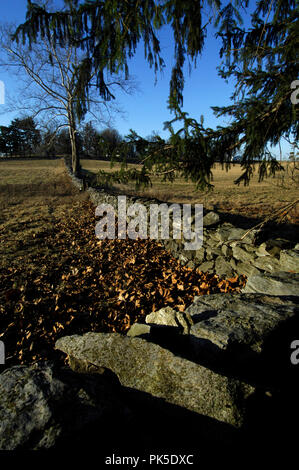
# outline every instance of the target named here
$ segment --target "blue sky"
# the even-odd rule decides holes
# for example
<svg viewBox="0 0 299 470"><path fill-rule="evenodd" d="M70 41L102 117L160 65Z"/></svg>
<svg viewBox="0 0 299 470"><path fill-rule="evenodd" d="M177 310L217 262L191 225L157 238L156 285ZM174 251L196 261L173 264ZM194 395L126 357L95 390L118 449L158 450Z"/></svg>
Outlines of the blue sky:
<svg viewBox="0 0 299 470"><path fill-rule="evenodd" d="M129 64L129 71L136 79L140 90L134 94L129 96L122 93L117 93L117 100L121 108L126 111L126 117L116 116L114 126L121 135L127 135L131 128L144 137L156 131L163 137L168 137L169 133L163 130L163 123L174 117L167 108L171 68L174 63L172 38L170 29L165 27L159 36L161 42L162 56L166 64L163 74L158 73L156 86L154 70L150 69L144 58L143 45L139 45L136 54ZM228 123L228 118L216 119L210 106L221 106L230 104L230 97L234 90L234 84L230 82L229 84L219 77L216 68L220 64L219 53L220 40L215 38L213 29L210 29L207 36L204 50L197 62L197 68L192 67L191 75L189 75L187 63L185 68L184 111L189 113L190 117L199 120L203 114L205 126L214 128L218 125L224 125ZM27 0L0 0L0 21L21 23L25 20ZM11 97L16 90L17 82L12 73L7 73L0 69L0 78L5 84L6 91ZM6 125L20 113L1 114L1 104L0 106L0 125ZM283 153L288 153L290 147L282 142Z"/></svg>

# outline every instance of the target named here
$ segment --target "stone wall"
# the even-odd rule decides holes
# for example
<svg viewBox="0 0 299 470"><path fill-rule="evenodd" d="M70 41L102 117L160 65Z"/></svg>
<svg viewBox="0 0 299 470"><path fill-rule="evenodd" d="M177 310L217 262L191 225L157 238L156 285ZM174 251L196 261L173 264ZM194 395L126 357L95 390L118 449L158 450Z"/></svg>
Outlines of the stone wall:
<svg viewBox="0 0 299 470"><path fill-rule="evenodd" d="M208 211L203 208L203 243L201 248L196 250L188 250L184 249L185 242L190 240L172 238L172 227L170 227L170 238L166 240L160 240L168 251L183 265L192 269L197 268L204 272L214 273L224 278L228 278L243 274L249 278L244 292L258 292L281 295L287 295L296 294L299 277L299 244L295 242L293 237L275 231L266 238L261 239L257 231L238 227L225 219L224 215L213 211ZM96 206L100 204L107 203L117 210L118 204L118 196L103 189L89 187L87 191L91 202ZM127 196L127 206L139 202L148 208L152 204L161 204L160 200ZM72 181L75 186L82 190L82 180L75 178L69 167L67 170ZM194 230L194 215L191 217L192 227Z"/></svg>

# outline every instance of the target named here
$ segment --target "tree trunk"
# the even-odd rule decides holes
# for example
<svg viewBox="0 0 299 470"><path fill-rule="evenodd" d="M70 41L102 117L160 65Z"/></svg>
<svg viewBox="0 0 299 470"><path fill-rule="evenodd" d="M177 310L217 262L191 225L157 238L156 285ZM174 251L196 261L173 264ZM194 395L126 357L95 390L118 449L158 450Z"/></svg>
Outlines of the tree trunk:
<svg viewBox="0 0 299 470"><path fill-rule="evenodd" d="M80 176L80 160L78 152L76 127L74 122L71 118L70 122L69 131L71 144L71 148L72 156L71 154L72 164L72 170L75 176Z"/></svg>

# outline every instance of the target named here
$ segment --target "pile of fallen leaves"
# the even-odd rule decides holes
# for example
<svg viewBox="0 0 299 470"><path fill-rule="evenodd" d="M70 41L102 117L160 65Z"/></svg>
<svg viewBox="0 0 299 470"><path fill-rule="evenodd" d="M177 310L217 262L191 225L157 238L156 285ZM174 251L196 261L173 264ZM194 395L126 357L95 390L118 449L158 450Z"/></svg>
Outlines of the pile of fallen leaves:
<svg viewBox="0 0 299 470"><path fill-rule="evenodd" d="M54 345L58 337L75 334L82 334L88 331L101 332L118 332L125 333L134 322L143 321L146 315L163 307L168 306L183 312L192 302L195 296L224 292L237 292L245 285L246 279L243 275L224 280L215 275L194 270L181 266L159 243L151 240L98 240L95 235L95 219L93 206L88 202L83 202L81 206L75 208L62 220L57 221L51 230L44 234L40 242L43 248L39 254L21 259L12 266L2 267L0 271L1 281L0 306L0 338L6 345L6 365L30 363L42 359L55 359L61 354L54 350Z"/></svg>

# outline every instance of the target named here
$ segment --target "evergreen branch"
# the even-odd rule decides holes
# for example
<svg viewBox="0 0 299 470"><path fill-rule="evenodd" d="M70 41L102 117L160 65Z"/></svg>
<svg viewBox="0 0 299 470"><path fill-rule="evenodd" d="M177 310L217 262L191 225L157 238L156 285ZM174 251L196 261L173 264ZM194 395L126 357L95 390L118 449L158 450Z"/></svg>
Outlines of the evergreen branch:
<svg viewBox="0 0 299 470"><path fill-rule="evenodd" d="M273 3L274 0L271 0L271 4L270 4L266 20L265 21L261 34L259 40L255 56L257 57L258 53L258 52L262 38L264 34L265 30L268 20L271 10Z"/></svg>

